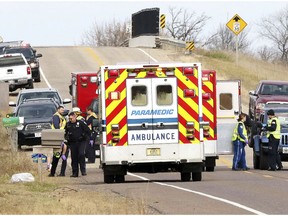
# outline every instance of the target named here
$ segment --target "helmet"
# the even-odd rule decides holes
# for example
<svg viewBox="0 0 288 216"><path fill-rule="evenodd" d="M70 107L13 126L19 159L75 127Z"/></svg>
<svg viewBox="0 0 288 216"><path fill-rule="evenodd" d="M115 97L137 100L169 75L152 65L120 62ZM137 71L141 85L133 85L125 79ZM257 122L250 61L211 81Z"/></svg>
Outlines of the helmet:
<svg viewBox="0 0 288 216"><path fill-rule="evenodd" d="M267 111L267 115L274 116L275 112L274 114L274 110L271 109Z"/></svg>
<svg viewBox="0 0 288 216"><path fill-rule="evenodd" d="M72 112L75 112L78 113L76 112L81 113L81 111L79 107L73 107L72 110Z"/></svg>

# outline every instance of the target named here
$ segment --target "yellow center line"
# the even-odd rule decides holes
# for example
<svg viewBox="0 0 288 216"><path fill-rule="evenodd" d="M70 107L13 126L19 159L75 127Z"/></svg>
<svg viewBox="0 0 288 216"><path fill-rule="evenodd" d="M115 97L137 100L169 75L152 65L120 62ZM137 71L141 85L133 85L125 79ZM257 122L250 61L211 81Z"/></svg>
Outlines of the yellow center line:
<svg viewBox="0 0 288 216"><path fill-rule="evenodd" d="M92 56L95 61L96 59L96 61L99 66L99 67L103 65L104 65L104 63L100 58L98 55L96 55L95 51L91 48L90 47L86 47L85 50L87 52L91 55L89 56Z"/></svg>

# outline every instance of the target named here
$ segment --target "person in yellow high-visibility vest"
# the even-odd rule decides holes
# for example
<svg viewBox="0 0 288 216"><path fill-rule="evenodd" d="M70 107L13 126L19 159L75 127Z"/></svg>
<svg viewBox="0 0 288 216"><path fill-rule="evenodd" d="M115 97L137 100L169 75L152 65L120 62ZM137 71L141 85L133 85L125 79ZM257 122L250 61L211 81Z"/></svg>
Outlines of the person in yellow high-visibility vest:
<svg viewBox="0 0 288 216"><path fill-rule="evenodd" d="M62 159L61 170L59 175L57 176L65 176L65 173L67 165L67 159L69 155L69 149L65 143L61 143L61 150L60 155L54 154L52 159L51 168L50 165L50 158L48 161L50 172L49 177L54 177L60 156ZM65 129L67 121L63 115L65 110L64 107L65 106L59 105L56 112L53 116L52 121L52 129Z"/></svg>
<svg viewBox="0 0 288 216"><path fill-rule="evenodd" d="M66 125L67 122L66 121L65 116L64 118L63 114L65 110L64 107L60 105L60 107L59 105L56 112L53 116L52 121L52 129L64 129Z"/></svg>
<svg viewBox="0 0 288 216"><path fill-rule="evenodd" d="M238 171L239 170L249 170L246 163L246 158L245 147L247 143L248 145L248 138L246 129L244 123L246 120L246 115L243 113L242 112L239 116L237 125L236 126L233 132L232 139L233 143L234 151L233 161L232 170Z"/></svg>
<svg viewBox="0 0 288 216"><path fill-rule="evenodd" d="M267 136L269 139L269 143L268 162L268 166L269 166L268 170L271 171L280 170L284 167L282 165L280 156L278 152L278 148L280 139L281 131L280 132L281 127L279 119L276 117L273 109L271 109L267 111L268 119L269 117L268 124L268 125L264 127L267 131L268 132Z"/></svg>

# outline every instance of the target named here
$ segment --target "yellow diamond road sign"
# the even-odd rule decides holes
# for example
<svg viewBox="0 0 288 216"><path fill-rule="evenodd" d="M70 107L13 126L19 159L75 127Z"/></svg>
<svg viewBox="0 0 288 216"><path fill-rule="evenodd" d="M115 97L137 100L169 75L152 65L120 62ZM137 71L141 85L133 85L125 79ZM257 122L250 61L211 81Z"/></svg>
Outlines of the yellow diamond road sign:
<svg viewBox="0 0 288 216"><path fill-rule="evenodd" d="M247 25L247 24L237 13L232 19L228 21L226 25L234 34L238 35Z"/></svg>

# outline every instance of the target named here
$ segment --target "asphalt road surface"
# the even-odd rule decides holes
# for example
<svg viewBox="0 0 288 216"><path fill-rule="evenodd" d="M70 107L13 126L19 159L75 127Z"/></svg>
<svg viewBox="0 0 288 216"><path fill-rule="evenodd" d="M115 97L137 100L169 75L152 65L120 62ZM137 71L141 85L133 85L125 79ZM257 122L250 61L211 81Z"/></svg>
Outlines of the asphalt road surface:
<svg viewBox="0 0 288 216"><path fill-rule="evenodd" d="M99 158L95 164L87 164L87 176L70 180L75 182L80 188L90 190L109 190L115 193L141 201L144 204L150 206L151 212L146 213L151 214L252 214L288 214L288 206L286 203L288 191L287 180L288 182L288 167L285 161L284 170L273 172L252 169L248 171L231 171L232 159L232 155L226 155L217 160L217 165L214 172L203 172L201 182L181 182L179 173L174 172L153 174L141 173L134 174L130 173L125 177L125 183L119 184L104 184L102 171L99 167ZM145 63L168 62L174 61L177 54L172 51L168 51L156 49L123 48L105 47L96 48L82 47L37 47L37 51L43 54L43 58L40 59L41 63L42 75L41 83L35 83L35 88L51 86L59 90L63 98L70 98L68 87L70 83L71 72L78 71L97 71L100 64L135 63ZM252 150L246 146L248 167L252 168ZM186 57L186 61L193 61L192 57ZM67 109L71 109L71 105L68 105Z"/></svg>

